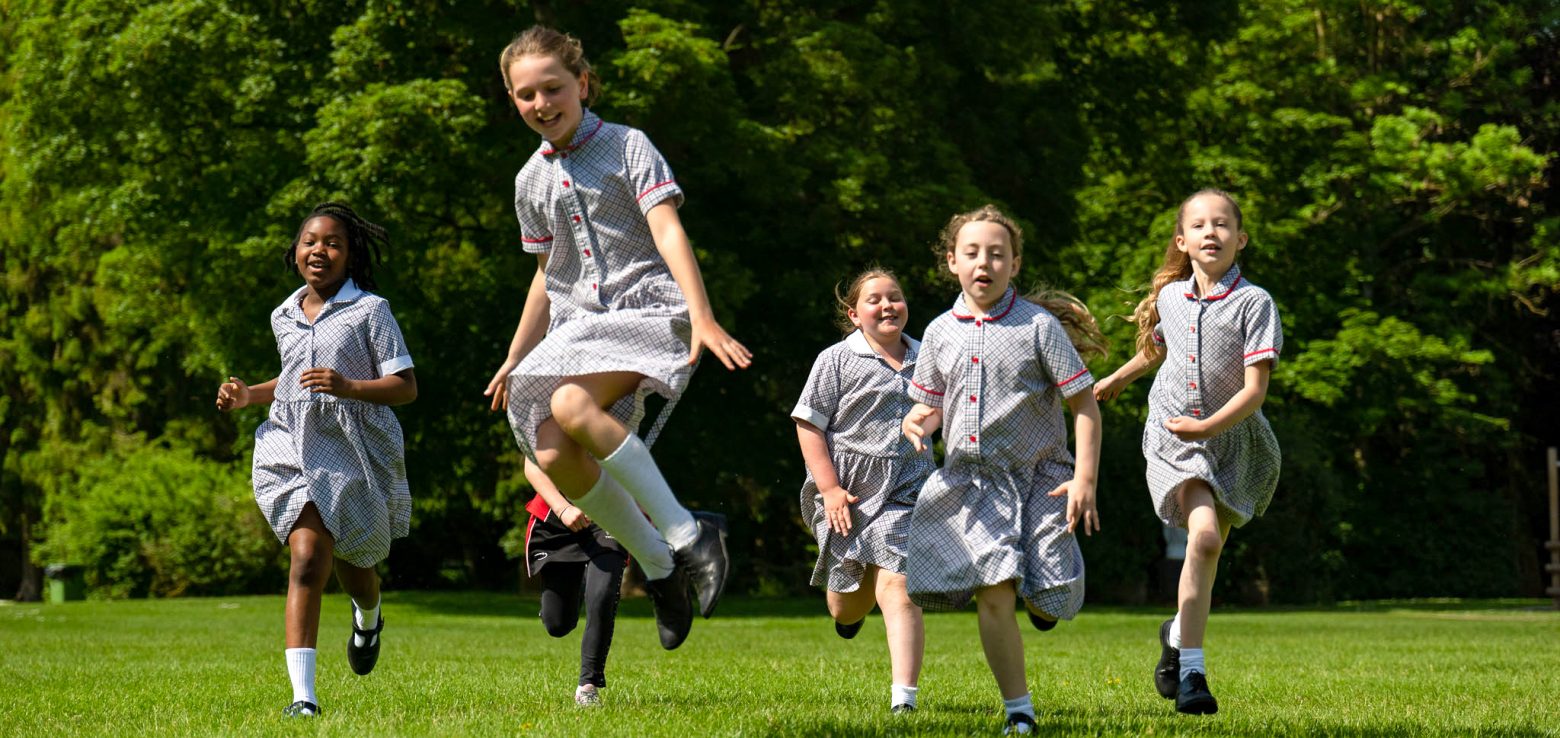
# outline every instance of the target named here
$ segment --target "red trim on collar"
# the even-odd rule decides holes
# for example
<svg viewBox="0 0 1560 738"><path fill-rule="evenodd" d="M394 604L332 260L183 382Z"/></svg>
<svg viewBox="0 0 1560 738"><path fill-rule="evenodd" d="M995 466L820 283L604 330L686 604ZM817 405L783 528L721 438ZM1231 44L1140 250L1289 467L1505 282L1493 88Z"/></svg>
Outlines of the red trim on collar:
<svg viewBox="0 0 1560 738"><path fill-rule="evenodd" d="M1016 303L1018 296L1016 289L1008 288L1012 295L1007 306L1001 313L994 315L988 315L981 319L987 321L1000 319L1009 313L1013 308ZM961 315L955 310L951 310L951 312L956 319L967 320L976 318L973 314L965 315Z"/></svg>
<svg viewBox="0 0 1560 738"><path fill-rule="evenodd" d="M914 380L910 380L910 383L919 389L930 394L938 396L945 396L944 392L936 391L918 384Z"/></svg>
<svg viewBox="0 0 1560 738"><path fill-rule="evenodd" d="M1233 292L1243 279L1244 274L1238 274L1236 278L1231 284L1229 288L1219 295L1211 296L1203 299L1208 302L1221 300L1227 297ZM1194 300L1198 298L1191 292L1185 292L1185 298Z"/></svg>
<svg viewBox="0 0 1560 738"><path fill-rule="evenodd" d="M598 132L604 123L604 120L598 118L596 126L585 137L563 149L563 151L573 151L584 145L587 142ZM555 146L552 148L541 153L545 156L550 156L559 153L559 149Z"/></svg>

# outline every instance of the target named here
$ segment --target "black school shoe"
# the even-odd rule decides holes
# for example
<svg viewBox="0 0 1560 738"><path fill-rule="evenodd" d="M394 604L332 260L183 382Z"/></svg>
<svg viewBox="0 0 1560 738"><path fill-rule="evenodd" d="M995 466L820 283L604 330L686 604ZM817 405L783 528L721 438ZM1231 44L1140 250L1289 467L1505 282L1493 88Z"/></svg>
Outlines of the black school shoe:
<svg viewBox="0 0 1560 738"><path fill-rule="evenodd" d="M690 600L688 575L683 566L675 565L672 573L664 578L646 581L645 586L654 608L660 643L665 650L677 649L688 636L693 619L692 605Z"/></svg>
<svg viewBox="0 0 1560 738"><path fill-rule="evenodd" d="M1009 716L1002 733L1004 735L1031 735L1037 733L1037 726L1033 717L1025 713L1016 713Z"/></svg>
<svg viewBox="0 0 1560 738"><path fill-rule="evenodd" d="M1179 675L1180 666L1179 661L1179 649L1168 645L1168 636L1173 622L1172 618L1163 622L1160 629L1161 655L1159 661L1154 670L1154 680L1155 688L1161 696L1167 699L1176 699L1180 684Z"/></svg>
<svg viewBox="0 0 1560 738"><path fill-rule="evenodd" d="M284 716L291 718L311 718L319 715L320 709L316 704L309 702L300 700L293 703L284 709Z"/></svg>
<svg viewBox="0 0 1560 738"><path fill-rule="evenodd" d="M902 703L891 706L891 715L909 715L915 713L917 709L915 705L907 703Z"/></svg>
<svg viewBox="0 0 1560 738"><path fill-rule="evenodd" d="M1179 682L1179 692L1176 698L1176 711L1187 714L1215 714L1218 710L1217 702L1208 687L1205 675L1200 672L1193 672Z"/></svg>
<svg viewBox="0 0 1560 738"><path fill-rule="evenodd" d="M1026 610L1030 622L1036 629L1042 632L1049 631L1055 628L1060 620L1048 620L1031 611Z"/></svg>
<svg viewBox="0 0 1560 738"><path fill-rule="evenodd" d="M369 674L376 666L380 650L380 634L384 626L382 611L379 615L376 627L369 630L361 630L356 627L358 607L353 602L353 635L349 636L347 647L347 659L353 672L361 676ZM363 646L357 646L356 636L362 636L365 642Z"/></svg>
<svg viewBox="0 0 1560 738"><path fill-rule="evenodd" d="M726 545L727 525L725 516L717 513L698 511L692 513L699 530L698 537L694 543L683 549L674 551L674 560L678 568L685 569L699 599L699 611L703 618L709 618L722 594L728 573L729 561Z"/></svg>
<svg viewBox="0 0 1560 738"><path fill-rule="evenodd" d="M851 624L846 624L835 621L835 628L837 635L844 639L853 639L859 633L863 626L865 621L865 616L860 620Z"/></svg>

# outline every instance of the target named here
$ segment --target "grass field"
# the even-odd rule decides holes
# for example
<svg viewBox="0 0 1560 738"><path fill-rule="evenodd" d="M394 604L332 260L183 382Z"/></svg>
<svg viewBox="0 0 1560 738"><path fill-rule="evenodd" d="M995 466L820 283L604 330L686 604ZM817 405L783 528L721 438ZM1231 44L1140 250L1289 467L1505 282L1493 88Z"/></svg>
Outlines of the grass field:
<svg viewBox="0 0 1560 738"><path fill-rule="evenodd" d="M854 642L837 639L820 601L727 600L714 620L698 622L684 647L668 654L658 647L646 600L627 600L620 615L602 709L582 710L573 705L579 632L555 641L542 632L534 599L490 593L387 593L385 647L378 669L369 677L354 677L344 661L349 606L340 594L326 599L318 683L324 714L314 722L286 720L279 714L291 697L282 657L281 597L0 605L0 736L129 735L611 735L692 737L710 735L996 735L1002 726L997 691L982 660L973 612L928 616L928 648L917 714L898 718L887 713L888 671L881 621L874 616ZM1180 716L1152 690L1151 675L1160 610L1087 607L1079 619L1045 635L1024 627L1029 678L1043 735L1163 735L1560 736L1560 614L1534 601L1379 603L1306 610L1226 610L1215 613L1208 648L1211 681L1222 713L1209 717Z"/></svg>

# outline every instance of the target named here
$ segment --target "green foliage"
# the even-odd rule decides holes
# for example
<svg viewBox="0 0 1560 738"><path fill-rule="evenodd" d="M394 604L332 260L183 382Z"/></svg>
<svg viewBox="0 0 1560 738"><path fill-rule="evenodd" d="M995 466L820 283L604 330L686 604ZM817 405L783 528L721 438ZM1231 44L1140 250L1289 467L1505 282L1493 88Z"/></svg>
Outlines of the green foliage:
<svg viewBox="0 0 1560 738"><path fill-rule="evenodd" d="M112 451L72 466L71 479L49 498L44 510L42 537L46 540L36 549L39 560L81 564L92 596L105 597L225 594L275 588L282 580L287 555L255 508L246 467L198 458L190 451L131 441L116 443Z"/></svg>
<svg viewBox="0 0 1560 738"><path fill-rule="evenodd" d="M1530 592L1539 586L1535 540L1543 534L1541 447L1556 444L1560 193L1550 185L1560 144L1560 10L1547 0L1431 2L1040 3L995 0L968 7L908 0L778 3L659 0L529 4L433 1L270 4L203 0L34 2L0 17L0 535L19 535L76 482L70 459L118 458L114 437L146 436L160 452L240 469L263 411L213 414L210 395L225 375L268 380L278 364L265 316L296 284L279 257L310 204L340 197L389 227L395 248L378 273L419 364L420 401L400 410L416 507L411 539L396 544L389 569L399 585L510 581L526 489L506 424L479 395L504 353L535 265L515 247L512 176L538 143L505 100L495 58L514 33L539 18L579 35L602 80L601 115L645 129L670 161L689 197L682 215L722 322L758 354L753 369L732 374L706 361L655 450L680 497L732 515L735 589L777 592L803 589L810 556L794 502L803 474L788 413L815 354L834 339L832 285L877 262L903 275L915 334L954 296L928 246L950 214L993 201L1021 220L1029 238L1021 281L1074 291L1102 317L1125 314L1158 264L1180 198L1210 184L1235 192L1247 215L1246 273L1277 298L1288 339L1266 406L1286 454L1284 475L1271 513L1233 536L1219 597L1295 601L1371 596ZM1161 542L1141 481L1145 380L1105 407L1104 533L1084 541L1094 598L1141 599ZM1116 353L1092 367L1101 377L1127 357L1134 325L1106 317Z"/></svg>

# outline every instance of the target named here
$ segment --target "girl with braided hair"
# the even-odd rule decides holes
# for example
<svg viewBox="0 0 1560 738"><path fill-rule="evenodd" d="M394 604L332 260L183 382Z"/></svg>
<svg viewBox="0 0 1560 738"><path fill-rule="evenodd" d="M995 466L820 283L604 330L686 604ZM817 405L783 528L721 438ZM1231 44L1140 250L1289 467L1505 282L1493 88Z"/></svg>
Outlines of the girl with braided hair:
<svg viewBox="0 0 1560 738"><path fill-rule="evenodd" d="M235 376L219 387L216 406L225 412L254 404L271 404L269 418L256 430L253 469L255 499L280 541L289 547L291 559L285 615L286 662L293 689L293 702L284 712L291 717L313 717L321 711L314 689L316 646L322 593L332 570L352 601L353 633L347 644L348 663L356 674L367 675L377 663L383 619L379 612L380 582L374 566L387 556L392 538L407 536L411 506L405 470L402 431L390 406L409 403L418 395L412 359L386 300L364 290L376 288L371 268L389 241L383 228L364 219L343 203L326 202L313 209L286 251L286 264L306 282L270 314L283 366L278 377L251 387Z"/></svg>

